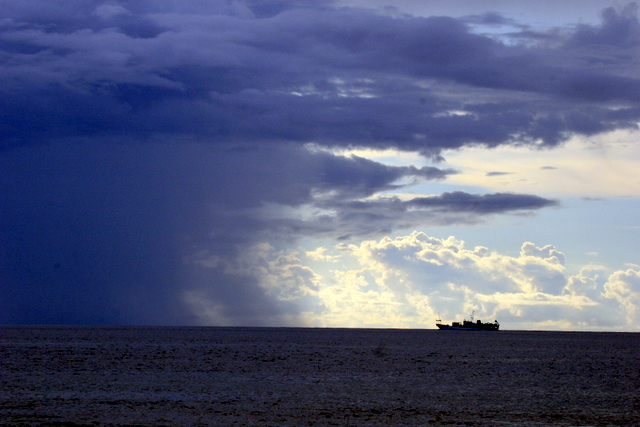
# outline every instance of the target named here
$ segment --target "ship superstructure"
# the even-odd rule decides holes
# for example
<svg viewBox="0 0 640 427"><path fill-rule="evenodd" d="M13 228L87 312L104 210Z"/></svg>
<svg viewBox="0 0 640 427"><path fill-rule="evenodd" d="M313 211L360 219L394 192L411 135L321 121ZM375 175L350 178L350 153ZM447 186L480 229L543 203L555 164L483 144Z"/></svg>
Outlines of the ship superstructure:
<svg viewBox="0 0 640 427"><path fill-rule="evenodd" d="M474 312L471 313L470 320L465 319L461 322L452 322L451 325L447 324L443 324L440 319L436 319L436 325L439 329L444 330L454 330L477 331L498 331L500 326L499 322L496 320L493 322L484 322L484 323L480 320L474 321Z"/></svg>

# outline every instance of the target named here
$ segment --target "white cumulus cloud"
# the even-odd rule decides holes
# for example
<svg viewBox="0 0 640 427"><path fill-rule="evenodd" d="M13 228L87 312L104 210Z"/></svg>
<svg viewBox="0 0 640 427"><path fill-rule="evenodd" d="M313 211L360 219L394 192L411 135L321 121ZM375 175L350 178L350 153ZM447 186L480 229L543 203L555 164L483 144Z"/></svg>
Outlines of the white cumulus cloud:
<svg viewBox="0 0 640 427"><path fill-rule="evenodd" d="M239 268L236 274L252 274L267 293L281 302L295 302L298 310L291 310L287 315L288 324L303 326L396 327L434 328L434 318L439 316L445 321L459 320L475 310L476 318L487 320L499 319L504 329L637 330L640 317L640 271L631 269L609 273L601 266L584 266L577 275L568 275L565 269L565 255L552 245L539 246L525 241L518 256L505 255L480 246L466 249L464 241L451 237L442 240L417 231L408 235L367 241L340 248L341 265L336 264L332 249L319 248L306 254L314 263L314 271L294 251L279 251L267 245L258 245L244 256L252 260ZM323 272L319 266L324 262L328 268Z"/></svg>

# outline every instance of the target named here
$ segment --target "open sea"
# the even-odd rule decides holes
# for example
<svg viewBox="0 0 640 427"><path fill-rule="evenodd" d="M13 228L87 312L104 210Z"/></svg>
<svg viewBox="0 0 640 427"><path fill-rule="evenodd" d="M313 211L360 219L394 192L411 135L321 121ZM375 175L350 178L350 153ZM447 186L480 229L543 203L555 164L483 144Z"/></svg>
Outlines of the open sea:
<svg viewBox="0 0 640 427"><path fill-rule="evenodd" d="M640 426L640 333L499 331L493 332L381 329L231 328L144 327L0 327L0 426L232 426Z"/></svg>

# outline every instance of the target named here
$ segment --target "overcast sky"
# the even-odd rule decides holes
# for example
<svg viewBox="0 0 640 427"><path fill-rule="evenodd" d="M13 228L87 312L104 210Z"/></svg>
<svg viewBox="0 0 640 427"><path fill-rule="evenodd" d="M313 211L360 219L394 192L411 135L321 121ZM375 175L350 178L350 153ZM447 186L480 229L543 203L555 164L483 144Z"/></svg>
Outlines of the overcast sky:
<svg viewBox="0 0 640 427"><path fill-rule="evenodd" d="M0 324L83 324L388 327L434 328L434 319L458 320L475 310L476 319L499 320L505 329L596 330L640 331L640 29L637 5L618 2L384 1L101 1L1 0L0 5Z"/></svg>

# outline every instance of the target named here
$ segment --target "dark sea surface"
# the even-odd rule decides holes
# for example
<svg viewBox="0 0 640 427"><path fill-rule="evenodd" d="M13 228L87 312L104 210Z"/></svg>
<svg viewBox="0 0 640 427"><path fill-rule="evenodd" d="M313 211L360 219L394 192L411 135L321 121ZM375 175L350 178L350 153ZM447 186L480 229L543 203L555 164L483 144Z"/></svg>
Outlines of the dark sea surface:
<svg viewBox="0 0 640 427"><path fill-rule="evenodd" d="M464 332L429 330L249 328L38 327L0 327L0 425L43 426L113 425L176 426L236 425L303 426L390 426L413 425L454 426L640 426L640 333L498 331L494 332Z"/></svg>

